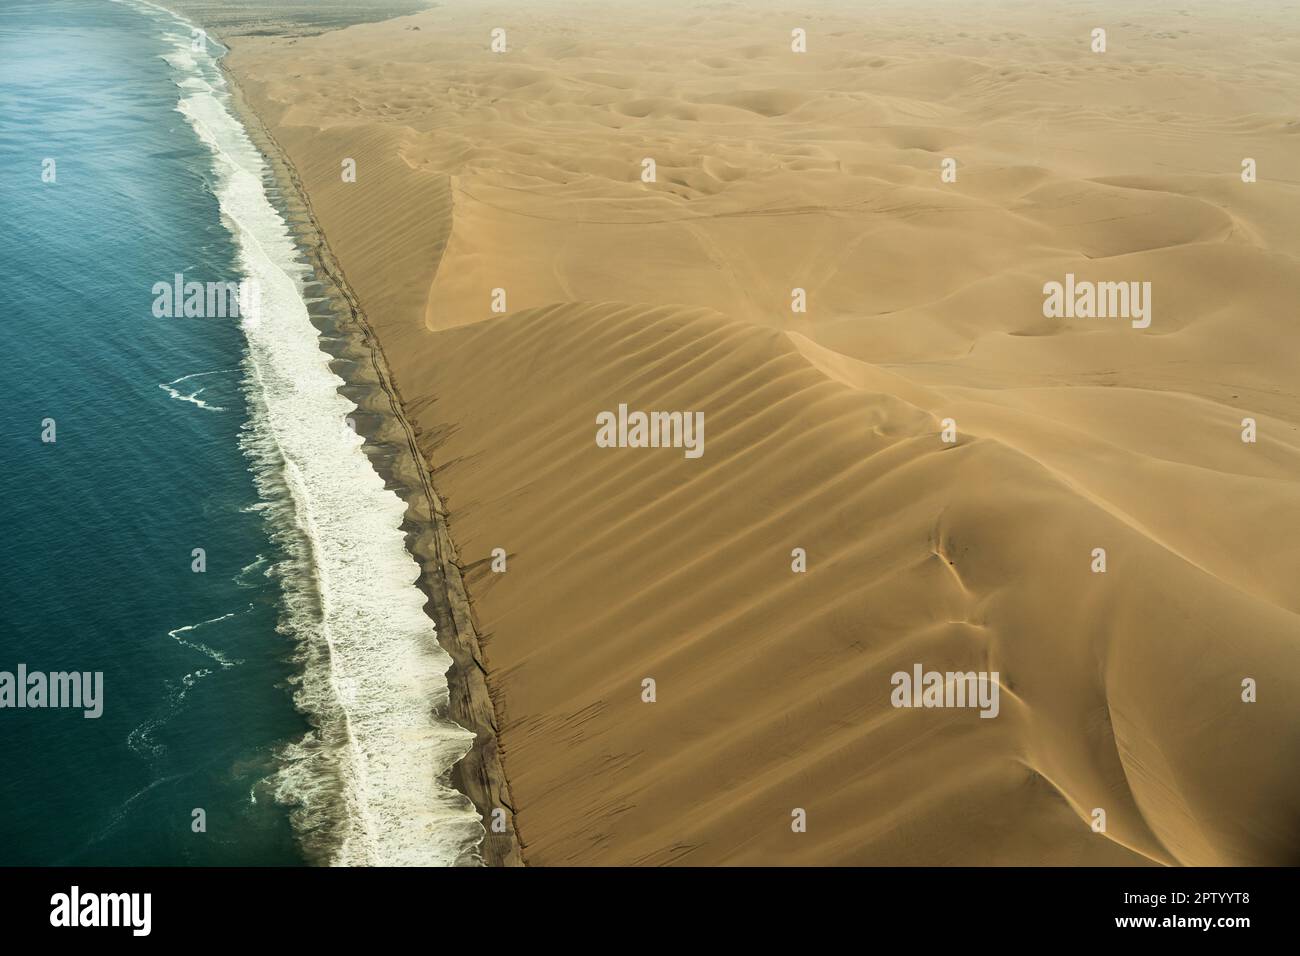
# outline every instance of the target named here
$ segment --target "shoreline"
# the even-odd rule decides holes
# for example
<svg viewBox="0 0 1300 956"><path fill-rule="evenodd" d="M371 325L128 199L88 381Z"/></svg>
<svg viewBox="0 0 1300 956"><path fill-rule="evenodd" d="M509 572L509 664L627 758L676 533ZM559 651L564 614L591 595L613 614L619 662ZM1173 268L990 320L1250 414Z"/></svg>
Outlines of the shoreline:
<svg viewBox="0 0 1300 956"><path fill-rule="evenodd" d="M457 865L525 866L515 821L515 806L500 758L495 705L486 681L472 605L462 577L456 549L443 506L393 380L380 342L331 250L296 171L258 113L245 99L240 84L221 58L218 62L230 88L232 103L249 136L268 163L279 191L271 198L287 222L322 288L321 295L331 306L326 314L309 302L310 319L321 334L320 345L332 358L331 369L345 381L339 391L356 404L355 429L366 440L363 448L373 467L407 506L402 526L408 550L422 569L417 584L427 599L424 609L437 626L437 640L454 661L446 676L449 693L447 717L476 735L471 750L451 767L450 784L473 802L487 831L471 857ZM507 810L511 823L505 833L493 833L490 828L492 812L497 807Z"/></svg>

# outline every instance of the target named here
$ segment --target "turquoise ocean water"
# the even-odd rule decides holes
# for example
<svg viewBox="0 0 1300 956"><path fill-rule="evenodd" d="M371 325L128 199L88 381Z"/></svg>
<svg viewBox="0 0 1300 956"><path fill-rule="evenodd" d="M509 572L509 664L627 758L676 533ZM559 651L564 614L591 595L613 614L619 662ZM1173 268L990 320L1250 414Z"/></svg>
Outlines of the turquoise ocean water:
<svg viewBox="0 0 1300 956"><path fill-rule="evenodd" d="M137 864L448 863L482 838L468 801L445 786L446 769L468 748L468 734L444 720L446 667L398 529L403 507L370 467L344 420L349 410L308 319L312 278L267 197L267 173L231 113L216 60L222 49L170 14L134 0L8 0L0 9L0 274L4 289L0 357L8 399L1 404L0 670L103 672L104 715L87 720L79 710L0 708L0 864ZM154 286L178 274L200 282L243 281L261 290L258 318L156 317ZM206 571L193 571L195 548L205 551ZM196 808L206 815L206 833L192 828Z"/></svg>

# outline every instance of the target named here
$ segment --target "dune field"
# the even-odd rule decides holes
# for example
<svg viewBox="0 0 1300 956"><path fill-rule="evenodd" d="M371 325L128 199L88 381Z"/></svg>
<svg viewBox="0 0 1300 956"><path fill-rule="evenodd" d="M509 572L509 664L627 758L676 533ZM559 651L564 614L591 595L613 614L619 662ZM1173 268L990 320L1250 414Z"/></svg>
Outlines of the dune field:
<svg viewBox="0 0 1300 956"><path fill-rule="evenodd" d="M523 858L528 864L1275 864L1300 862L1300 126L1300 9L1293 3L641 3L449 1L417 14L313 35L230 35L227 66L300 175L322 229L377 335L449 517L474 609ZM924 670L998 672L1000 712L892 706L891 674ZM597 416L620 409L704 414L702 450L599 446ZM1047 316L1045 283L1138 283L1122 316Z"/></svg>

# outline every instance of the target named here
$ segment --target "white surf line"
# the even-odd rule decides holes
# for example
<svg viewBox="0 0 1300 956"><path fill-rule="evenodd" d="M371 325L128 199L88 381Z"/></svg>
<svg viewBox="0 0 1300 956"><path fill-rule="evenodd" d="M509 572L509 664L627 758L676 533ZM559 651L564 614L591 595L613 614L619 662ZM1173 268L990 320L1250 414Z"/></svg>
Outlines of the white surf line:
<svg viewBox="0 0 1300 956"><path fill-rule="evenodd" d="M180 637L182 633L192 631L209 624L213 624L234 617L236 612L231 612L221 616L195 624L184 626L168 631L168 635L180 644L195 650L205 655L224 668L229 668L242 664L243 660L229 658L220 652L201 642L191 640Z"/></svg>
<svg viewBox="0 0 1300 956"><path fill-rule="evenodd" d="M240 321L249 345L245 382L251 418L244 444L279 542L311 573L283 576L286 613L281 627L298 640L304 661L303 680L294 700L320 724L299 746L288 749L277 793L304 805L309 824L325 823L337 833L331 861L338 864L451 865L484 837L484 830L470 801L445 783L450 767L470 749L474 735L442 717L449 697L445 674L452 660L441 648L418 586L419 566L406 549L402 531L406 504L384 484L344 420L357 406L337 393L343 382L332 370L307 311L303 289L313 274L303 262L291 230L264 191L269 169L230 108L226 81L207 49L193 50L194 25L168 12L154 14L175 49L164 58L178 73L179 110L212 153L221 215L236 242L242 278L259 289L262 309ZM128 0L142 9L161 10L146 0Z"/></svg>
<svg viewBox="0 0 1300 956"><path fill-rule="evenodd" d="M188 374L168 383L160 384L159 388L165 390L172 398L192 403L201 408L220 412L227 410L223 407L212 405L197 397L206 389L200 388L189 394L184 394L172 386L195 378L238 371L236 368Z"/></svg>
<svg viewBox="0 0 1300 956"><path fill-rule="evenodd" d="M224 407L212 405L197 397L205 390L201 388L190 394L184 394L166 384L160 384L159 388L165 390L171 398L193 404L202 409L219 412L226 411Z"/></svg>
<svg viewBox="0 0 1300 956"><path fill-rule="evenodd" d="M238 368L222 369L189 374L167 383L173 385L195 378L218 374L225 374L234 373L240 371Z"/></svg>
<svg viewBox="0 0 1300 956"><path fill-rule="evenodd" d="M271 574L271 563L265 555L259 553L254 561L245 566L234 576L233 580L236 585L243 588L250 588L258 586L256 582L250 582L246 579L256 571L260 569L264 578L269 578ZM246 513L249 509L240 509Z"/></svg>

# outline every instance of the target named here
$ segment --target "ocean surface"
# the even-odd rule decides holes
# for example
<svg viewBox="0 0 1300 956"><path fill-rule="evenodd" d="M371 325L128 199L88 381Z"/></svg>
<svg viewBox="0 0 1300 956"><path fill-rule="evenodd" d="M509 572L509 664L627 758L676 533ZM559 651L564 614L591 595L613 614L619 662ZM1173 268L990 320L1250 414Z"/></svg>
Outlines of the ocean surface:
<svg viewBox="0 0 1300 956"><path fill-rule="evenodd" d="M405 506L374 471L345 419L355 406L340 395L308 310L320 290L270 198L270 174L232 112L217 60L224 49L175 16L142 0L6 0L0 7L0 273L4 289L0 361L8 399L1 405L0 670L103 672L103 715L89 720L78 710L0 708L0 864L452 864L477 845L484 832L469 801L446 785L447 769L468 749L472 735L444 719L447 666L399 528ZM257 290L258 309L237 317L156 315L157 285L178 275L200 283L238 282Z"/></svg>

